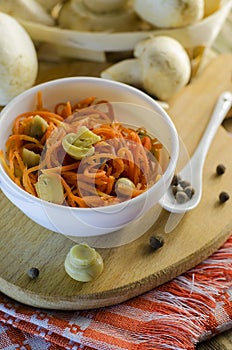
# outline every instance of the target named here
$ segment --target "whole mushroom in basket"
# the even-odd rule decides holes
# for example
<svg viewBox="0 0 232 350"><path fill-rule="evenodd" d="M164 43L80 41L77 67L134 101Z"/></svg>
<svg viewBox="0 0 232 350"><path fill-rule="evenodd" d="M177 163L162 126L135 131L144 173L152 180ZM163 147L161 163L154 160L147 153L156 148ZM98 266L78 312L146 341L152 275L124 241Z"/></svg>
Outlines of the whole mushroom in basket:
<svg viewBox="0 0 232 350"><path fill-rule="evenodd" d="M204 0L140 0L134 0L133 4L135 12L144 20L152 25L156 27L163 28L172 28L183 27L194 23L198 21L203 17L204 13Z"/></svg>
<svg viewBox="0 0 232 350"><path fill-rule="evenodd" d="M111 1L101 0L97 0L93 1L89 0L67 0L62 7L58 16L58 23L60 27L80 31L85 31L96 32L101 31L116 32L133 31L139 28L141 21L136 14L129 1L115 0Z"/></svg>
<svg viewBox="0 0 232 350"><path fill-rule="evenodd" d="M135 86L144 90L151 95L162 101L166 101L170 98L189 82L191 75L191 63L188 55L184 48L177 40L167 36L157 36L140 42L135 46L134 53L135 58L123 60L109 67L105 70L101 72L101 77L126 83Z"/></svg>

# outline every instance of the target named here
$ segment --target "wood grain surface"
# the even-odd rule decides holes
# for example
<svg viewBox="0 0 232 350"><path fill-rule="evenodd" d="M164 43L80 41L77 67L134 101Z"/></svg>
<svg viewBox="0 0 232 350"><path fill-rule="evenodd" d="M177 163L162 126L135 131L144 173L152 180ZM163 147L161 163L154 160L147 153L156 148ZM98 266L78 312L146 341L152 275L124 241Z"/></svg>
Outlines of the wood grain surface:
<svg viewBox="0 0 232 350"><path fill-rule="evenodd" d="M157 222L142 236L131 243L120 247L108 249L98 249L104 260L105 267L103 273L96 281L88 283L78 283L71 279L65 272L63 263L67 253L74 242L63 236L49 231L39 226L30 220L9 202L1 192L0 197L0 236L1 240L0 253L1 258L0 271L0 290L14 299L33 306L61 309L84 309L114 304L128 299L151 289L171 279L199 263L220 247L229 236L232 230L232 200L222 205L218 202L218 194L222 191L232 192L231 174L232 170L231 154L227 151L232 147L232 139L224 129L220 127L213 142L207 158L204 170L204 185L202 201L198 207L185 215L177 227L169 233L165 233L165 226L171 215L163 210ZM224 90L232 90L231 78L232 66L232 54L220 56L210 63L200 77L179 93L176 97L169 101L171 106L169 113L175 124L180 136L187 148L188 152L192 153L200 139L209 119L218 95ZM90 75L97 76L105 64L87 63L70 63L61 64L41 63L38 82L64 76L79 75ZM151 235L158 235L164 238L164 246L156 252L151 252L148 242ZM27 275L27 271L32 265L40 268L40 277L35 281L31 281ZM228 169L222 177L215 176L215 170L218 163L224 163Z"/></svg>
<svg viewBox="0 0 232 350"><path fill-rule="evenodd" d="M213 46L213 50L218 54L222 54L227 52L230 53L232 52L232 42L231 38L232 26L232 12L230 12L226 22L223 27L216 40ZM201 343L197 345L196 350L232 350L232 330L228 330L218 335L207 341ZM230 116L230 118L225 120L223 124L227 131L232 135L232 110Z"/></svg>
<svg viewBox="0 0 232 350"><path fill-rule="evenodd" d="M230 330L228 330L218 335L207 341L200 343L196 346L196 350L231 350L232 348L232 331Z"/></svg>

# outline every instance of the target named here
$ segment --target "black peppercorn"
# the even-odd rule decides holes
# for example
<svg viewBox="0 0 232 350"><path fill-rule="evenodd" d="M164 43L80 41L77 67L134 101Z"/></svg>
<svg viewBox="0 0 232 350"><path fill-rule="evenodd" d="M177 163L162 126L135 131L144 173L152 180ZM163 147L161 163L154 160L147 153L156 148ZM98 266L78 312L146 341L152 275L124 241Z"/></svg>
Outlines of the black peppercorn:
<svg viewBox="0 0 232 350"><path fill-rule="evenodd" d="M184 188L184 191L187 195L189 199L191 199L195 191L194 191L193 187L189 186L188 186Z"/></svg>
<svg viewBox="0 0 232 350"><path fill-rule="evenodd" d="M35 279L38 278L39 274L39 269L35 267L33 267L29 269L27 273L28 275L31 279Z"/></svg>
<svg viewBox="0 0 232 350"><path fill-rule="evenodd" d="M151 236L150 239L150 246L154 249L156 250L162 247L164 243L163 238L161 237L155 236Z"/></svg>
<svg viewBox="0 0 232 350"><path fill-rule="evenodd" d="M217 175L221 175L224 174L226 169L224 165L223 164L220 164L216 167L216 171Z"/></svg>
<svg viewBox="0 0 232 350"><path fill-rule="evenodd" d="M191 199L195 192L194 188L191 186L190 182L181 179L180 175L175 174L172 179L171 186L172 191L173 195L178 203L182 204L186 202Z"/></svg>
<svg viewBox="0 0 232 350"><path fill-rule="evenodd" d="M172 186L172 192L175 197L176 195L178 190L177 186Z"/></svg>
<svg viewBox="0 0 232 350"><path fill-rule="evenodd" d="M223 193L222 191L219 195L219 199L221 203L227 202L226 201L230 198L228 193L223 191Z"/></svg>
<svg viewBox="0 0 232 350"><path fill-rule="evenodd" d="M179 182L181 179L179 175L175 174L174 175L171 182L171 186L177 186Z"/></svg>
<svg viewBox="0 0 232 350"><path fill-rule="evenodd" d="M189 199L188 195L183 191L180 191L176 193L176 197L175 197L177 202L181 204L182 204L188 201Z"/></svg>
<svg viewBox="0 0 232 350"><path fill-rule="evenodd" d="M181 189L185 189L185 188L190 186L191 185L190 182L183 180L179 182L179 185L183 188Z"/></svg>

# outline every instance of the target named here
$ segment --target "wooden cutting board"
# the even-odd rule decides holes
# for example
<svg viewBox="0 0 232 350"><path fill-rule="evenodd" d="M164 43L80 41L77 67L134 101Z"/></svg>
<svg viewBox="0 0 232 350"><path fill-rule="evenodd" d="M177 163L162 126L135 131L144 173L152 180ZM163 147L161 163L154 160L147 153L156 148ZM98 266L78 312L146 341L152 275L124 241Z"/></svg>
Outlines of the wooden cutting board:
<svg viewBox="0 0 232 350"><path fill-rule="evenodd" d="M221 246L229 236L232 231L232 160L231 156L232 146L232 140L223 127L220 127L209 151L204 170L204 184L202 201L198 207L190 212L186 213L176 228L169 233L165 233L165 226L171 214L163 210L157 222L148 229L146 233L136 240L126 245L109 249L98 249L104 260L104 270L101 276L93 282L85 283L80 283L73 280L65 273L64 266L65 257L69 250L75 243L62 235L51 232L37 225L29 219L16 208L0 192L0 255L1 259L0 270L0 290L7 295L23 303L39 307L61 309L84 309L110 305L121 302L151 289L175 277L193 267L207 257ZM206 126L218 95L224 90L232 90L231 76L232 72L232 55L228 54L219 57L212 61L198 78L171 100L169 113L172 118L187 149L191 155L199 141ZM69 63L60 64L46 63L41 63L38 82L68 75L98 75L106 64L86 63ZM163 237L164 245L161 249L152 252L149 247L149 239L151 235L158 235ZM40 273L38 280L30 280L27 275L27 270L33 266L39 267ZM226 191L231 195L231 199L223 204L219 204L218 196L221 191ZM223 176L215 176L215 170L218 163L225 163L226 171ZM142 224L138 224L138 228L143 229Z"/></svg>

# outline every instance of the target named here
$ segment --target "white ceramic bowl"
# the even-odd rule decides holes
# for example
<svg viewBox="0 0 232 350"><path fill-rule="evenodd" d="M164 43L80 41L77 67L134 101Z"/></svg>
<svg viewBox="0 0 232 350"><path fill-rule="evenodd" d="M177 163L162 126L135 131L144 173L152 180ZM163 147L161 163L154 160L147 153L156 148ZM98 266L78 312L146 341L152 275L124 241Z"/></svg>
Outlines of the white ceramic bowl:
<svg viewBox="0 0 232 350"><path fill-rule="evenodd" d="M12 124L16 116L23 112L35 109L36 92L42 91L43 103L49 109L54 107L58 102L70 100L71 103L86 97L92 96L113 102L122 102L129 103L127 118L119 121L132 125L145 127L149 132L157 137L163 144L169 153L170 159L162 178L147 191L139 196L122 203L105 207L91 208L72 208L47 202L31 195L24 191L9 178L2 165L0 165L0 187L9 200L31 219L37 223L51 230L65 235L81 237L95 236L119 230L148 212L160 199L169 185L175 170L178 154L178 136L175 127L167 114L154 100L144 93L128 85L99 78L83 77L75 77L55 80L35 86L16 97L2 110L0 117L0 149L4 150L6 140L11 132ZM131 106L135 103L138 107L134 110ZM146 108L141 111L141 107Z"/></svg>

